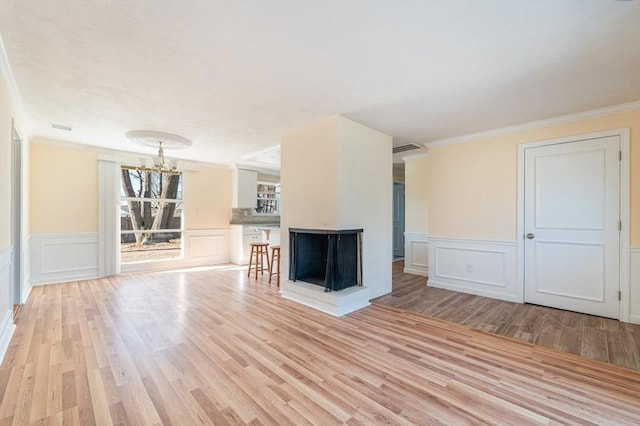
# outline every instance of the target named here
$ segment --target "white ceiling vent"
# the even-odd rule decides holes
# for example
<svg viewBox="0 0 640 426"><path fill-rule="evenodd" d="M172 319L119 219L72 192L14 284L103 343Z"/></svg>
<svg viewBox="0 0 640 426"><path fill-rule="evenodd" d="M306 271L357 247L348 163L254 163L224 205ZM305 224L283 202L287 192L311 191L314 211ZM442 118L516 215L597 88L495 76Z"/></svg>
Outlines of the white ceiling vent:
<svg viewBox="0 0 640 426"><path fill-rule="evenodd" d="M72 131L72 128L73 127L62 124L56 123L50 123L51 128L59 130L70 131Z"/></svg>
<svg viewBox="0 0 640 426"><path fill-rule="evenodd" d="M396 146L393 147L393 154L409 151L411 150L423 148L423 146L413 143L409 143L405 144Z"/></svg>

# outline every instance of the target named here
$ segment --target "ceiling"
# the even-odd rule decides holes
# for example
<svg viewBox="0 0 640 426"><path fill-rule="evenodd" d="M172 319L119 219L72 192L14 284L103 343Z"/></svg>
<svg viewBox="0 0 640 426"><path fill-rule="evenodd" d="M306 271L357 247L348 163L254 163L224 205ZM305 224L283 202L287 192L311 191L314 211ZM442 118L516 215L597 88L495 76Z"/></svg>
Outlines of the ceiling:
<svg viewBox="0 0 640 426"><path fill-rule="evenodd" d="M185 1L61 1L1 0L0 5L0 33L28 119L29 132L32 136L131 151L149 152L125 139L124 132L140 129L174 133L193 140L192 148L167 155L215 163L233 163L278 145L283 133L329 115L340 114L391 135L396 143L413 142L421 143L634 101L640 99L640 1L467 1L393 2L257 1L229 2ZM73 127L71 132L51 128L51 122Z"/></svg>

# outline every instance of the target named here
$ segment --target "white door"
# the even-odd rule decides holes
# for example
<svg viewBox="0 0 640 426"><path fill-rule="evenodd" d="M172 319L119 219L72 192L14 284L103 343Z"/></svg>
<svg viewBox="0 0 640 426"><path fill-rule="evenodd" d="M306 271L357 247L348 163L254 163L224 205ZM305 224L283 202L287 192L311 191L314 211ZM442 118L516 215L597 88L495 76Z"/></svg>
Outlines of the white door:
<svg viewBox="0 0 640 426"><path fill-rule="evenodd" d="M619 267L619 195L620 145L618 136L613 136L567 143L528 148L525 152L525 245L525 302L613 318L619 318L619 290L620 286Z"/></svg>
<svg viewBox="0 0 640 426"><path fill-rule="evenodd" d="M404 223L405 209L405 185L400 183L394 183L393 186L393 253L394 257L404 257L404 233L405 227Z"/></svg>

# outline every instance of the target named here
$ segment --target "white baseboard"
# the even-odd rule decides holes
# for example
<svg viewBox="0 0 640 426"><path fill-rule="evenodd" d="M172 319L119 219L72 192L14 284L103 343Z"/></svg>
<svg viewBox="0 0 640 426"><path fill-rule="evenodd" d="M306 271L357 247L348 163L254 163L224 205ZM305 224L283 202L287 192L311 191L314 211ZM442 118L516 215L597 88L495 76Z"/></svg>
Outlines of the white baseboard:
<svg viewBox="0 0 640 426"><path fill-rule="evenodd" d="M404 272L410 274L428 276L429 268L429 243L428 234L424 233L405 232L405 257Z"/></svg>
<svg viewBox="0 0 640 426"><path fill-rule="evenodd" d="M630 288L630 311L629 322L636 324L640 324L640 247L630 247L630 274L629 278Z"/></svg>
<svg viewBox="0 0 640 426"><path fill-rule="evenodd" d="M11 278L12 252L12 246L0 252L0 341L0 364L4 358L15 329L13 321L13 304L11 300L11 288L13 284Z"/></svg>
<svg viewBox="0 0 640 426"><path fill-rule="evenodd" d="M513 241L472 240L440 237L429 237L429 274L428 285L434 287L516 302L522 302L522 291L518 287L516 272L517 254L517 243Z"/></svg>
<svg viewBox="0 0 640 426"><path fill-rule="evenodd" d="M98 244L97 233L78 233L76 234L35 234L30 236L31 258L30 284L48 284L98 278Z"/></svg>
<svg viewBox="0 0 640 426"><path fill-rule="evenodd" d="M283 280L281 284L281 289L282 297L310 307L328 314L339 317L363 308L369 305L370 295L370 290L365 286L354 286L340 291L330 292L325 292L324 287L300 281L295 282L287 280Z"/></svg>

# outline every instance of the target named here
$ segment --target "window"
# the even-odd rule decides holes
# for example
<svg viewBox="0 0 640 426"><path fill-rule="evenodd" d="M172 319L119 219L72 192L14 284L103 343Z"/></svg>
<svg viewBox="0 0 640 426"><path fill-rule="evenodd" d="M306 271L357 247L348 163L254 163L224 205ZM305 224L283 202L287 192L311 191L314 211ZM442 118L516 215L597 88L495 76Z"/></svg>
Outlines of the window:
<svg viewBox="0 0 640 426"><path fill-rule="evenodd" d="M120 213L121 235L120 239L121 257L121 263L126 263L175 258L182 257L182 240L183 226L182 219L183 201L183 181L181 172L159 172L153 169L123 166L121 170L121 190Z"/></svg>
<svg viewBox="0 0 640 426"><path fill-rule="evenodd" d="M257 186L257 199L255 211L258 214L279 214L280 185L271 183L261 183L259 182Z"/></svg>

